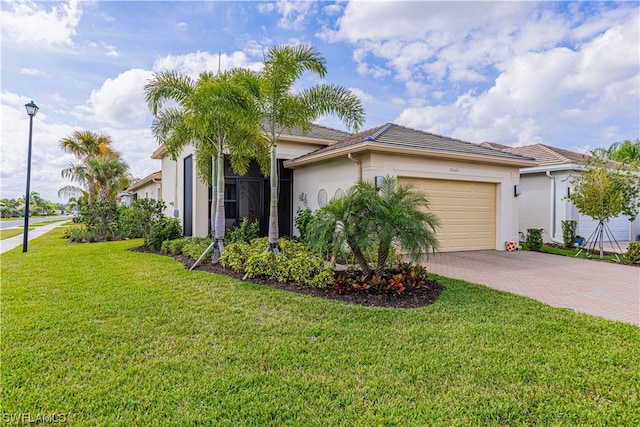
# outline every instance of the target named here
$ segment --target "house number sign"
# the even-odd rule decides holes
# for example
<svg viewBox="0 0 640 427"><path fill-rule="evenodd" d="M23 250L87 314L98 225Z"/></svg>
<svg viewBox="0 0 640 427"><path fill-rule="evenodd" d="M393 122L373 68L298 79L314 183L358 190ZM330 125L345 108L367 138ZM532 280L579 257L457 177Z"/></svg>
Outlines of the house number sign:
<svg viewBox="0 0 640 427"><path fill-rule="evenodd" d="M449 171L453 173L457 173L461 171L460 170L459 168L450 167L449 170Z"/></svg>

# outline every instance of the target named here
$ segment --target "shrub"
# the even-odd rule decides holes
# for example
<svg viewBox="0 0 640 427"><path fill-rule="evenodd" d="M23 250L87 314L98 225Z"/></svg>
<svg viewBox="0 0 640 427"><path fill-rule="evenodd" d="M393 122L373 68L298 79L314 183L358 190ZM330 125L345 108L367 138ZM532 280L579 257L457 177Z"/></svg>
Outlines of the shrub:
<svg viewBox="0 0 640 427"><path fill-rule="evenodd" d="M238 242L243 242L248 243L257 238L260 230L260 223L256 220L249 224L248 217L244 217L240 225L235 227L227 233L225 241L229 245Z"/></svg>
<svg viewBox="0 0 640 427"><path fill-rule="evenodd" d="M199 236L192 236L189 240L182 248L182 254L196 260L203 254L211 243L211 239L207 237ZM211 253L203 260L212 260L212 253Z"/></svg>
<svg viewBox="0 0 640 427"><path fill-rule="evenodd" d="M141 198L133 202L129 208L122 208L119 217L119 222L124 236L131 238L137 238L142 237L147 242L152 232L153 224L163 218L163 211L166 206L164 201L145 198Z"/></svg>
<svg viewBox="0 0 640 427"><path fill-rule="evenodd" d="M254 239L250 244L241 242L232 244L226 247L220 261L223 266L245 273L251 278L262 277L278 281L282 283L294 283L322 287L327 286L333 282L334 274L333 268L326 266L321 256L312 253L301 243L285 240L279 242L282 252L276 256L272 251L265 251L268 244L268 238Z"/></svg>
<svg viewBox="0 0 640 427"><path fill-rule="evenodd" d="M174 240L166 240L162 243L161 248L162 251L167 253L174 254L183 254L183 249L186 244L190 241L191 237L185 237L181 238L178 238Z"/></svg>
<svg viewBox="0 0 640 427"><path fill-rule="evenodd" d="M638 264L640 264L640 242L631 242L626 253L626 257L628 261L628 262Z"/></svg>
<svg viewBox="0 0 640 427"><path fill-rule="evenodd" d="M92 230L87 229L83 230L79 229L72 232L69 237L69 242L82 243L91 243L97 241L96 233Z"/></svg>
<svg viewBox="0 0 640 427"><path fill-rule="evenodd" d="M308 228L310 223L313 218L313 212L308 208L302 209L298 208L296 214L294 221L294 223L300 234L300 238L303 242L305 240L308 234Z"/></svg>
<svg viewBox="0 0 640 427"><path fill-rule="evenodd" d="M94 233L95 237L94 241L99 241L112 240L120 235L118 217L118 207L114 201L96 201L92 207L83 207L82 212L82 222L86 225L88 230Z"/></svg>
<svg viewBox="0 0 640 427"><path fill-rule="evenodd" d="M561 222L562 228L563 238L563 242L564 246L569 248L573 248L576 241L576 234L577 220L564 220Z"/></svg>
<svg viewBox="0 0 640 427"><path fill-rule="evenodd" d="M526 242L529 250L538 251L541 249L543 243L542 239L542 235L543 229L537 228L527 229L527 238Z"/></svg>
<svg viewBox="0 0 640 427"><path fill-rule="evenodd" d="M86 231L87 229L86 225L82 224L72 224L74 225L67 226L63 228L63 238L69 239L73 233Z"/></svg>
<svg viewBox="0 0 640 427"><path fill-rule="evenodd" d="M153 223L152 225L150 234L145 242L146 245L155 250L160 250L164 241L179 239L182 235L182 230L179 219L174 218L162 217Z"/></svg>

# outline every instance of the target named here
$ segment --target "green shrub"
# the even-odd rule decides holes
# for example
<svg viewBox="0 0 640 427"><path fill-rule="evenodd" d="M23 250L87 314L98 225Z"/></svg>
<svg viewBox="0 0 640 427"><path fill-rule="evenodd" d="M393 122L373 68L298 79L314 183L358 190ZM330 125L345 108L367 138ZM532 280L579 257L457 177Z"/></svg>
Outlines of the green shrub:
<svg viewBox="0 0 640 427"><path fill-rule="evenodd" d="M333 268L326 266L322 258L308 250L304 244L287 240L280 240L281 253L276 255L271 251L265 251L268 244L268 238L255 239L249 244L240 242L232 244L226 247L220 261L223 266L245 273L252 278L263 277L285 283L294 283L321 287L327 286L333 282L334 274Z"/></svg>
<svg viewBox="0 0 640 427"><path fill-rule="evenodd" d="M527 229L527 238L526 242L529 250L538 251L541 249L543 243L542 236L543 229L537 228Z"/></svg>
<svg viewBox="0 0 640 427"><path fill-rule="evenodd" d="M88 230L93 231L95 238L93 241L100 241L113 240L120 237L119 222L119 216L118 207L114 201L96 201L92 207L83 207L81 213L82 219L82 223L86 225Z"/></svg>
<svg viewBox="0 0 640 427"><path fill-rule="evenodd" d="M211 239L209 237L199 236L192 236L187 243L183 246L182 250L182 254L196 260L203 254L211 243ZM203 260L212 260L212 253L211 253Z"/></svg>
<svg viewBox="0 0 640 427"><path fill-rule="evenodd" d="M182 238L178 238L174 240L166 240L162 243L161 248L162 251L167 253L174 254L183 254L183 247L190 241L191 237L184 237Z"/></svg>
<svg viewBox="0 0 640 427"><path fill-rule="evenodd" d="M564 246L569 248L573 248L576 241L576 234L577 220L564 220L561 221L563 237L563 242Z"/></svg>
<svg viewBox="0 0 640 427"><path fill-rule="evenodd" d="M167 205L162 201L146 198L142 198L133 202L130 207L120 209L118 221L124 237L134 238L138 238L142 237L147 242L152 232L153 224L163 218L163 211Z"/></svg>
<svg viewBox="0 0 640 427"><path fill-rule="evenodd" d="M177 218L162 217L154 222L152 225L150 234L145 242L146 245L155 250L160 250L164 241L179 239L182 235L182 230L180 222Z"/></svg>
<svg viewBox="0 0 640 427"><path fill-rule="evenodd" d="M69 237L69 242L82 243L90 243L97 241L96 233L92 230L86 229L83 230L79 229L72 232Z"/></svg>
<svg viewBox="0 0 640 427"><path fill-rule="evenodd" d="M631 242L625 255L626 255L627 261L631 263L640 264L640 242Z"/></svg>
<svg viewBox="0 0 640 427"><path fill-rule="evenodd" d="M256 220L250 224L248 221L248 217L244 217L240 225L235 227L227 233L225 241L229 245L238 242L242 242L249 243L254 239L258 237L260 229L260 223Z"/></svg>
<svg viewBox="0 0 640 427"><path fill-rule="evenodd" d="M82 224L72 224L74 225L67 226L63 228L63 238L69 239L73 233L86 231L87 229L86 225Z"/></svg>
<svg viewBox="0 0 640 427"><path fill-rule="evenodd" d="M302 209L298 208L296 214L294 221L294 223L300 234L300 238L303 242L306 238L308 233L308 228L310 223L313 218L313 212L308 208Z"/></svg>

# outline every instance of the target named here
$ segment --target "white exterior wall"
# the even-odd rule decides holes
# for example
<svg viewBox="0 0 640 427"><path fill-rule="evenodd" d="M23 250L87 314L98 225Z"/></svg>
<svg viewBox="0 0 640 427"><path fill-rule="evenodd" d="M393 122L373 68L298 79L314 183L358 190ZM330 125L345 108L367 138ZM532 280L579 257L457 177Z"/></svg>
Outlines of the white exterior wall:
<svg viewBox="0 0 640 427"><path fill-rule="evenodd" d="M166 206L164 211L164 215L170 217L174 217L174 211L178 209L177 198L180 193L176 191L176 172L176 162L167 157L163 157L161 161L162 179L163 186L161 190L162 198L165 202Z"/></svg>
<svg viewBox="0 0 640 427"><path fill-rule="evenodd" d="M523 193L519 196L520 202L519 214L520 218L520 231L526 237L528 228L543 228L543 238L544 242L562 241L562 220L577 220L577 211L567 198L571 178L568 171L550 172L554 179L548 176L543 172L531 174L522 174L520 179ZM552 209L553 203L552 196L555 185L555 216Z"/></svg>
<svg viewBox="0 0 640 427"><path fill-rule="evenodd" d="M376 176L395 176L494 183L496 183L496 231L495 250L505 250L505 241L518 241L518 200L514 196L514 185L519 183L519 171L517 167L483 164L450 160L429 159L425 158L373 153L368 161L363 164L363 180L374 180Z"/></svg>
<svg viewBox="0 0 640 427"><path fill-rule="evenodd" d="M317 163L295 169L293 175L293 218L298 209L310 208L313 212L321 207L318 202L318 196L321 190L325 191L327 195L327 200L331 200L336 194L338 190L346 191L357 182L358 176L358 164L349 160L345 157L321 163ZM298 234L298 230L295 228L294 233Z"/></svg>

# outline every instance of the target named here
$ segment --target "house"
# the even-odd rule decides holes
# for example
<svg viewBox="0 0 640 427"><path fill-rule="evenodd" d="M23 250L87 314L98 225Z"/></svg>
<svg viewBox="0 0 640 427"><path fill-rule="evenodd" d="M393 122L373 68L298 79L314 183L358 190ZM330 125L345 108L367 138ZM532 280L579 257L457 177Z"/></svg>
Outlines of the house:
<svg viewBox="0 0 640 427"><path fill-rule="evenodd" d="M360 180L373 180L383 176L397 176L400 182L410 183L428 193L432 209L442 222L438 235L442 251L493 249L505 250L505 242L518 239L518 201L514 195L514 187L520 183L519 169L536 165L532 158L389 123L354 135L316 125L308 135L292 133L280 136L278 145L279 175L279 224L281 236L294 233L293 220L297 210L307 208L316 210L333 198L341 195ZM192 146L185 148L174 161L161 146L151 157L162 161L162 197L170 206L165 213L181 219L185 235L207 235L210 229L211 190L196 177ZM235 225L244 217L259 220L262 232L266 233L269 204L269 183L254 163L245 176L236 176L227 163L225 167L225 202L227 226Z"/></svg>
<svg viewBox="0 0 640 427"><path fill-rule="evenodd" d="M128 200L129 204L141 198L146 198L156 200L162 200L162 171L157 171L147 176L128 187L126 193L122 199L123 200Z"/></svg>
<svg viewBox="0 0 640 427"><path fill-rule="evenodd" d="M580 214L577 209L570 201L567 196L575 185L575 179L585 162L585 154L578 153L542 144L537 144L519 147L510 147L499 144L486 142L481 145L503 151L535 158L537 165L532 167L525 167L520 169L520 179L522 193L519 197L519 212L520 232L525 235L528 228L544 228L543 238L545 242L553 242L562 243L562 220L577 220L577 234L588 239L596 229L598 222L587 216ZM613 219L607 224L611 232L611 236L617 241L624 241L635 240L640 230L640 219L630 223L628 217L622 215ZM609 242L610 238L605 232L604 240Z"/></svg>

